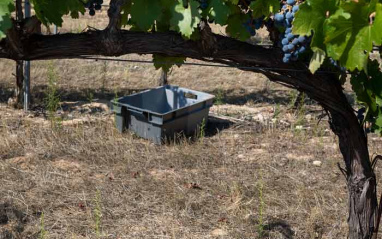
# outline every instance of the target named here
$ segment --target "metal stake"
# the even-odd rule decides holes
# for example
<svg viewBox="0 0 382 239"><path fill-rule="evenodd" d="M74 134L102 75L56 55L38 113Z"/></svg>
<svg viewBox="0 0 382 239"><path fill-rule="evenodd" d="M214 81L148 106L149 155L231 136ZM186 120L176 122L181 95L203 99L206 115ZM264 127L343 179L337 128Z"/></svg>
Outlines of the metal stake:
<svg viewBox="0 0 382 239"><path fill-rule="evenodd" d="M28 111L29 110L30 100L30 61L25 61L24 64L24 111ZM26 19L27 18L31 16L31 8L29 0L25 0L25 11L24 15Z"/></svg>

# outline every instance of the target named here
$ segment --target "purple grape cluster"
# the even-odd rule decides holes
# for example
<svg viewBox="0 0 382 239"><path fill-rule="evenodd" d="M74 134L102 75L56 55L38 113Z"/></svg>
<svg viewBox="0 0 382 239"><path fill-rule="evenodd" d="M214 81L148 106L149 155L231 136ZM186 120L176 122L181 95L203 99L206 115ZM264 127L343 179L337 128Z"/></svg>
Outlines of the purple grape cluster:
<svg viewBox="0 0 382 239"><path fill-rule="evenodd" d="M103 0L90 0L86 2L85 7L89 9L89 14L90 16L94 16L95 15L95 11L97 10L101 10L103 2Z"/></svg>
<svg viewBox="0 0 382 239"><path fill-rule="evenodd" d="M362 107L358 109L357 113L357 117L359 121L360 124L366 123L364 122L366 115L366 108L364 107ZM369 122L364 125L365 134L366 133L375 133L375 129L372 125L376 123L373 121ZM370 116L367 118L370 119Z"/></svg>
<svg viewBox="0 0 382 239"><path fill-rule="evenodd" d="M299 55L305 52L307 47L309 43L309 39L305 36L294 35L292 32L292 21L293 23L295 13L299 10L299 4L303 1L291 0L287 0L282 2L283 6L280 12L276 14L274 18L277 25L280 26L285 27L285 32L281 34L281 46L284 53L283 62L287 63L291 61L297 61Z"/></svg>
<svg viewBox="0 0 382 239"><path fill-rule="evenodd" d="M256 35L256 30L260 29L262 27L264 19L264 17L256 18L258 19L254 19L253 20L252 15L243 25L250 34L252 36Z"/></svg>
<svg viewBox="0 0 382 239"><path fill-rule="evenodd" d="M346 68L339 65L337 61L332 58L329 58L329 62L335 67L341 71L344 72L346 72Z"/></svg>
<svg viewBox="0 0 382 239"><path fill-rule="evenodd" d="M205 9L208 7L208 0L200 0L200 9L204 10Z"/></svg>
<svg viewBox="0 0 382 239"><path fill-rule="evenodd" d="M366 112L366 111L365 107L361 107L357 112L357 117L360 123L362 123L364 120L364 115Z"/></svg>

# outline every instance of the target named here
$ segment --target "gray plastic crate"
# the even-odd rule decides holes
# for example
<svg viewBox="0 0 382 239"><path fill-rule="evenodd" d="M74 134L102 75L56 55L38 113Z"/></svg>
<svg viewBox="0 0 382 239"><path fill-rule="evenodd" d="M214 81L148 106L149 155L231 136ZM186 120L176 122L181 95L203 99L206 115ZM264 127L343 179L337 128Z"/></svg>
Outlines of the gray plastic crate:
<svg viewBox="0 0 382 239"><path fill-rule="evenodd" d="M151 140L157 144L162 143L163 139L171 139L178 133L183 133L187 135L193 134L202 121L208 119L209 108L213 105L214 96L209 94L175 86L167 85L128 96L116 99L111 101L112 108L115 113L115 120L117 129L122 132L126 129L133 131L139 136Z"/></svg>

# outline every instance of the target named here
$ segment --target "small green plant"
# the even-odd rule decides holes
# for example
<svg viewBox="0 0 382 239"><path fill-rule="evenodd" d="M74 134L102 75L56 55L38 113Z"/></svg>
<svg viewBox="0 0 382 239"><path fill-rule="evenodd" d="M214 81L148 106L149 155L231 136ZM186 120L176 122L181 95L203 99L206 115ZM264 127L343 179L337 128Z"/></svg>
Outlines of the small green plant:
<svg viewBox="0 0 382 239"><path fill-rule="evenodd" d="M314 119L312 123L312 128L313 136L317 137L321 137L324 136L325 132L323 128L320 125L320 121L315 119Z"/></svg>
<svg viewBox="0 0 382 239"><path fill-rule="evenodd" d="M48 118L51 122L52 127L54 128L59 125L60 121L60 118L56 117L56 113L60 105L60 97L58 93L58 77L54 66L52 62L50 62L48 68L48 87L46 93L45 101L48 114Z"/></svg>
<svg viewBox="0 0 382 239"><path fill-rule="evenodd" d="M220 105L224 104L224 100L225 96L223 95L225 95L223 90L220 87L217 91L217 93L215 99L215 105Z"/></svg>
<svg viewBox="0 0 382 239"><path fill-rule="evenodd" d="M94 198L95 207L93 211L94 215L94 223L95 221L94 227L97 238L100 238L101 236L101 220L102 216L101 209L101 195L100 190L97 190L95 200Z"/></svg>
<svg viewBox="0 0 382 239"><path fill-rule="evenodd" d="M262 180L262 176L260 176L261 178L258 183L257 187L259 195L259 200L258 219L258 231L259 237L263 237L264 235L264 212L265 204L263 194L264 185Z"/></svg>
<svg viewBox="0 0 382 239"><path fill-rule="evenodd" d="M297 117L296 124L299 125L303 125L305 123L305 119L306 109L304 102L305 102L305 94L304 92L301 96L300 101L298 104L299 106L297 110Z"/></svg>
<svg viewBox="0 0 382 239"><path fill-rule="evenodd" d="M117 103L118 101L118 97L119 99L117 88L115 88L114 91L114 100L113 98L114 103Z"/></svg>
<svg viewBox="0 0 382 239"><path fill-rule="evenodd" d="M199 128L199 140L200 138L203 142L203 139L205 136L206 123L206 119L204 117Z"/></svg>
<svg viewBox="0 0 382 239"><path fill-rule="evenodd" d="M114 90L114 95L112 107L113 111L111 112L113 113L115 118L113 119L115 119L114 122L114 128L116 131L118 127L117 118L116 108L115 104L116 106L118 102L118 93L116 87Z"/></svg>
<svg viewBox="0 0 382 239"><path fill-rule="evenodd" d="M276 104L274 108L273 118L275 119L279 116L281 112L280 105L278 104Z"/></svg>
<svg viewBox="0 0 382 239"><path fill-rule="evenodd" d="M45 230L44 219L44 213L42 212L40 216L40 232L39 239L45 239L47 236L47 231Z"/></svg>
<svg viewBox="0 0 382 239"><path fill-rule="evenodd" d="M105 61L103 63L102 69L101 67L102 73L102 83L101 92L104 93L106 88L107 77L108 63L109 62Z"/></svg>
<svg viewBox="0 0 382 239"><path fill-rule="evenodd" d="M89 103L92 103L94 99L94 95L92 91L91 90L87 90L87 99Z"/></svg>
<svg viewBox="0 0 382 239"><path fill-rule="evenodd" d="M293 109L295 107L296 101L298 97L299 94L297 90L292 90L291 92L290 90L289 96L289 100L288 109Z"/></svg>

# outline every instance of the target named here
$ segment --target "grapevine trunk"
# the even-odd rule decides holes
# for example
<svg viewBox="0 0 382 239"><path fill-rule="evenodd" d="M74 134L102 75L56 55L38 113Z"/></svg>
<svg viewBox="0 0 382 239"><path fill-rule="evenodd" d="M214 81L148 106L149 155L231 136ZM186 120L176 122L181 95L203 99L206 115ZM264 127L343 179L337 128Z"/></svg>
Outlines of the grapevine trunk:
<svg viewBox="0 0 382 239"><path fill-rule="evenodd" d="M347 178L347 184L349 199L348 201L349 209L348 223L349 227L349 239L368 239L372 237L374 231L375 221L377 209L376 178L370 163L366 137L362 129L355 118L354 114L349 114L352 118L346 120L340 116L332 113L332 118L331 125L334 132L338 135L339 139L340 148L345 161L346 167L345 173Z"/></svg>
<svg viewBox="0 0 382 239"><path fill-rule="evenodd" d="M376 221L377 210L378 206L377 203L376 178L370 161L366 135L351 106L346 99L339 81L334 77L321 78L321 83L331 85L329 94L334 97L328 103L328 99L320 99L312 92L306 92L314 98L326 109L330 116L330 124L332 131L339 137L339 145L344 161L346 167L342 170L346 178L349 198L348 197L349 213L348 217L349 235L349 239L368 239L372 238ZM338 107L332 106L335 101Z"/></svg>

